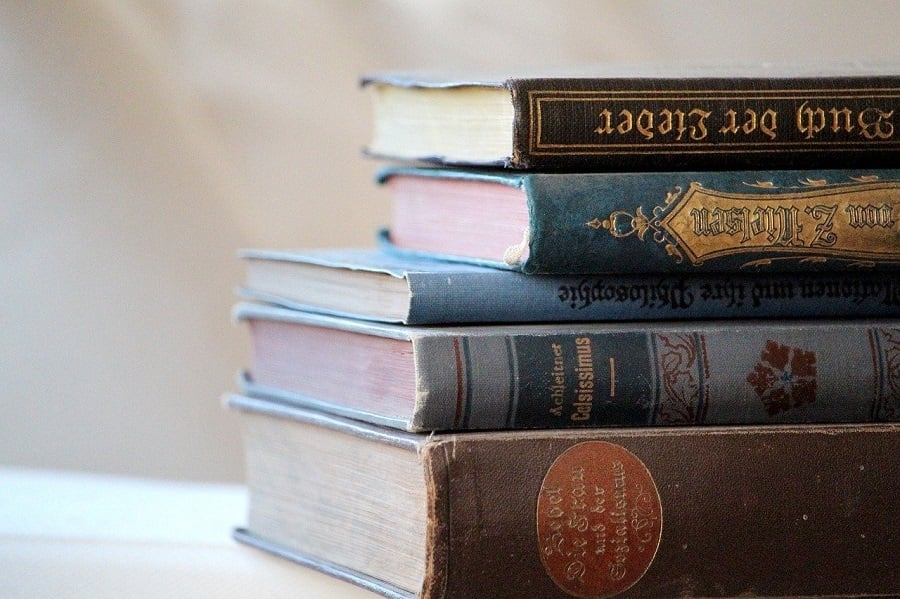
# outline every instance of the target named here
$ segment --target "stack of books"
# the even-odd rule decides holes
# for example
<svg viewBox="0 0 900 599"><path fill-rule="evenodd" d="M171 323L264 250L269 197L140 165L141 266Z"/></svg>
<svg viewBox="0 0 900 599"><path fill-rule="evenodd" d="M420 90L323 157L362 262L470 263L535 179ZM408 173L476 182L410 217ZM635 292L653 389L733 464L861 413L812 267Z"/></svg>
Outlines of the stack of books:
<svg viewBox="0 0 900 599"><path fill-rule="evenodd" d="M601 597L890 595L900 593L900 467L900 136L900 75L701 72L677 77L635 72L586 77L459 81L391 76L365 78L376 118L368 155L385 163L376 182L389 188L395 210L375 249L245 250L247 276L235 314L252 336L252 363L228 402L243 422L250 501L247 521L235 538L391 597Z"/></svg>

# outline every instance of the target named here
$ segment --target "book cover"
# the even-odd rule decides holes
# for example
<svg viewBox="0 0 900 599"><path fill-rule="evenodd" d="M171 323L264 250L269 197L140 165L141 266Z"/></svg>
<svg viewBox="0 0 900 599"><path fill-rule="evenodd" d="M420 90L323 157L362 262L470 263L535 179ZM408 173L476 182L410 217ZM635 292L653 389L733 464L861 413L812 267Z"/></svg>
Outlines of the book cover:
<svg viewBox="0 0 900 599"><path fill-rule="evenodd" d="M897 424L621 429L411 435L235 395L228 400L239 415L244 432L250 502L246 526L237 532L238 539L392 597L460 597L893 596L900 592L900 512L895 507L900 478L895 459L900 432Z"/></svg>
<svg viewBox="0 0 900 599"><path fill-rule="evenodd" d="M240 293L243 297L286 307L341 316L416 325L477 323L736 318L890 316L900 313L900 285L894 272L814 273L657 274L602 276L527 275L504 269L400 255L371 248L346 248L342 249L248 250L240 252L248 274Z"/></svg>
<svg viewBox="0 0 900 599"><path fill-rule="evenodd" d="M460 78L411 74L375 74L361 79L373 99L374 129L368 149L374 156L454 164L494 165L517 169L550 170L639 170L891 166L897 163L900 138L895 130L896 112L900 105L900 69L895 65L794 68L761 65L757 67L666 70L650 67L606 68L565 76Z"/></svg>
<svg viewBox="0 0 900 599"><path fill-rule="evenodd" d="M529 274L595 274L651 272L732 272L897 269L900 265L900 171L895 169L614 173L523 173L469 169L399 167L382 169L377 180L390 188L393 203L392 222L381 240L389 250L519 270Z"/></svg>
<svg viewBox="0 0 900 599"><path fill-rule="evenodd" d="M248 392L395 427L418 431L444 430L765 423L894 421L900 418L900 331L896 319L733 320L414 327L326 316L264 305L240 303L234 316L249 327L253 347L252 366L244 384Z"/></svg>

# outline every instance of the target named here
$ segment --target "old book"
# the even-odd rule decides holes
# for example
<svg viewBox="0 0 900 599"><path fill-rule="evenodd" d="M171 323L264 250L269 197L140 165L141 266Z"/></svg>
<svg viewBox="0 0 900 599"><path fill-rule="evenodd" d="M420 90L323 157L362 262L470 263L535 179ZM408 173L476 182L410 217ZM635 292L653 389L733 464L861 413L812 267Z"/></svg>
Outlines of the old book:
<svg viewBox="0 0 900 599"><path fill-rule="evenodd" d="M896 505L900 474L896 464L900 424L596 429L414 435L235 395L229 401L240 416L245 440L249 502L247 522L235 535L240 540L394 598L506 597L895 596L900 592L900 512Z"/></svg>
<svg viewBox="0 0 900 599"><path fill-rule="evenodd" d="M893 272L824 273L684 274L593 276L526 275L509 270L399 255L371 248L275 250L251 249L240 252L247 274L240 294L247 298L303 310L364 319L411 324L443 324L557 321L640 320L730 318L857 316L889 316L900 312L900 284Z"/></svg>
<svg viewBox="0 0 900 599"><path fill-rule="evenodd" d="M244 384L250 393L413 431L520 428L557 428L590 426L882 421L900 419L900 371L894 366L900 358L900 330L897 319L617 322L413 327L321 315L266 305L243 303L235 308L236 319L247 323L252 341L252 365Z"/></svg>
<svg viewBox="0 0 900 599"><path fill-rule="evenodd" d="M530 173L468 169L398 167L382 169L377 180L389 187L393 209L385 246L394 251L519 270L531 274L781 271L895 269L900 266L900 169L841 170L729 171L632 173Z"/></svg>
<svg viewBox="0 0 900 599"><path fill-rule="evenodd" d="M373 132L367 151L378 157L457 164L489 165L540 170L646 170L739 168L868 167L896 165L900 138L895 128L900 101L900 67L894 65L815 67L770 67L721 67L663 70L651 67L601 67L581 73L532 77L455 77L402 74L370 75L361 80L373 100Z"/></svg>

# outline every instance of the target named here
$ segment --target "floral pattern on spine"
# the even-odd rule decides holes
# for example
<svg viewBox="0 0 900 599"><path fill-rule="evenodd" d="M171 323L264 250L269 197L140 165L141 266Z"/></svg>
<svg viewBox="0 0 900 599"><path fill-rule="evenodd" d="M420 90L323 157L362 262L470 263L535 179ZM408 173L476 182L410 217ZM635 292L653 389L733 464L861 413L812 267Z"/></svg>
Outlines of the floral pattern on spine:
<svg viewBox="0 0 900 599"><path fill-rule="evenodd" d="M817 369L815 352L785 345L769 339L761 353L759 361L745 379L750 383L763 403L769 416L774 416L780 413L804 406L815 402L817 389Z"/></svg>
<svg viewBox="0 0 900 599"><path fill-rule="evenodd" d="M656 359L659 366L659 404L655 415L656 423L669 425L682 424L698 424L706 421L709 367L704 336L695 334L659 334L654 336Z"/></svg>
<svg viewBox="0 0 900 599"><path fill-rule="evenodd" d="M900 329L874 329L870 334L876 371L880 379L880 392L875 404L873 418L877 420L888 421L900 421Z"/></svg>

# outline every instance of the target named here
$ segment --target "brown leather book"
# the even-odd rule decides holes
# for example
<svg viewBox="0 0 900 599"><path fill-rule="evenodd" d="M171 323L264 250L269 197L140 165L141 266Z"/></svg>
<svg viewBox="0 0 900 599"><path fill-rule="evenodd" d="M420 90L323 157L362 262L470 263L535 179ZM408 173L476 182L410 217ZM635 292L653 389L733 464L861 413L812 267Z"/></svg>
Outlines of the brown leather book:
<svg viewBox="0 0 900 599"><path fill-rule="evenodd" d="M845 65L785 68L772 65L671 69L648 65L617 68L611 66L581 69L577 72L472 76L413 73L390 73L366 75L361 82L372 98L373 130L367 152L376 157L460 165L486 165L517 169L598 171L745 168L870 167L895 165L900 139L895 131L900 87L897 64Z"/></svg>
<svg viewBox="0 0 900 599"><path fill-rule="evenodd" d="M391 597L482 597L883 596L900 594L900 472L895 461L900 444L900 424L587 429L560 431L517 431L416 435L241 396L227 399L241 418L246 444L249 505L247 525L235 532L238 539Z"/></svg>

